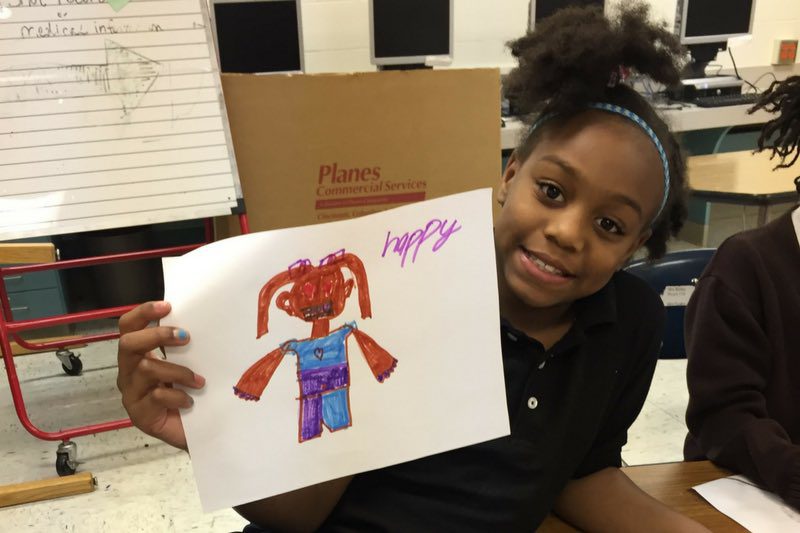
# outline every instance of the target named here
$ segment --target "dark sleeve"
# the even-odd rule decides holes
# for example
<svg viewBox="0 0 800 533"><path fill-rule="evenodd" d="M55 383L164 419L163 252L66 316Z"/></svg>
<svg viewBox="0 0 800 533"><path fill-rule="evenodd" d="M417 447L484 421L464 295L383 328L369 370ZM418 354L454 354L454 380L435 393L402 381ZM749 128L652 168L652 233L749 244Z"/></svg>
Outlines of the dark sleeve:
<svg viewBox="0 0 800 533"><path fill-rule="evenodd" d="M686 418L690 434L708 458L722 466L746 475L782 497L793 506L800 508L800 446L793 444L782 426L769 417L764 392L770 372L772 346L763 328L753 314L752 305L718 277L708 275L699 283L687 309L686 334L688 359L687 376L690 398ZM740 268L745 268L744 262L736 261Z"/></svg>
<svg viewBox="0 0 800 533"><path fill-rule="evenodd" d="M572 478L581 478L608 467L621 467L621 450L627 441L627 432L640 412L650 387L663 338L666 314L663 305L658 297L653 294L653 305L645 307L650 311L639 312L641 327L639 337L634 344L634 351L625 359L631 366L626 379L621 385L615 401L610 404L607 414L590 450L574 473Z"/></svg>

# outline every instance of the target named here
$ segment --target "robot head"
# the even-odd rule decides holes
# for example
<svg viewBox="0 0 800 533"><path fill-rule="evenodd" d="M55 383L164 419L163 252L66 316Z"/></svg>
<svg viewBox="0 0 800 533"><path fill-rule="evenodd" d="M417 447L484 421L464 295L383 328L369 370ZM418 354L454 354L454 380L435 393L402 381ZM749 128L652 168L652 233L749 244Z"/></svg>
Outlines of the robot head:
<svg viewBox="0 0 800 533"><path fill-rule="evenodd" d="M346 300L350 295L355 284L357 285L359 302L362 318L371 317L371 309L367 279L363 264L358 257L341 249L320 259L318 266L314 266L308 259L301 259L289 266L287 270L276 275L261 289L258 302L258 338L268 333L268 310L273 296L281 287L292 284L288 290L280 293L276 299L276 306L288 314L309 322L336 317L342 313ZM342 270L345 267L350 270L355 279L345 279Z"/></svg>

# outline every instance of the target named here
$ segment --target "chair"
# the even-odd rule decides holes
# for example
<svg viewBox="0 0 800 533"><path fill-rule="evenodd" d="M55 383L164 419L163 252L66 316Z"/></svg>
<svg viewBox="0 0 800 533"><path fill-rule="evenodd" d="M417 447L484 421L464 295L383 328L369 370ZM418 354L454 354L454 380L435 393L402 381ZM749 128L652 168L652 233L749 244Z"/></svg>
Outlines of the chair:
<svg viewBox="0 0 800 533"><path fill-rule="evenodd" d="M695 249L678 251L669 253L659 260L652 261L640 260L632 263L625 269L648 283L663 298L666 287L695 285L700 276L716 250L712 248ZM666 301L666 327L664 340L659 354L659 358L670 359L686 358L686 353L684 342L684 326L685 304L679 305L671 305Z"/></svg>

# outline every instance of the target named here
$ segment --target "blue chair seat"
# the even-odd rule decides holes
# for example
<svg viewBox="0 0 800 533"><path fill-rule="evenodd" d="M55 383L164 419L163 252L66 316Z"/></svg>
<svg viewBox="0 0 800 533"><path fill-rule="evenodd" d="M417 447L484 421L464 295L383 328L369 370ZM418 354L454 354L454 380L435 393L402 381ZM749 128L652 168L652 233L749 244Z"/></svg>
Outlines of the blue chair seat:
<svg viewBox="0 0 800 533"><path fill-rule="evenodd" d="M667 286L685 286L694 285L705 269L716 249L712 248L701 248L668 253L663 258L653 261L642 260L631 263L626 270L647 282L658 294L663 294ZM684 326L685 306L680 305L666 307L667 321L664 341L659 354L660 358L676 359L686 357L686 352L684 344Z"/></svg>

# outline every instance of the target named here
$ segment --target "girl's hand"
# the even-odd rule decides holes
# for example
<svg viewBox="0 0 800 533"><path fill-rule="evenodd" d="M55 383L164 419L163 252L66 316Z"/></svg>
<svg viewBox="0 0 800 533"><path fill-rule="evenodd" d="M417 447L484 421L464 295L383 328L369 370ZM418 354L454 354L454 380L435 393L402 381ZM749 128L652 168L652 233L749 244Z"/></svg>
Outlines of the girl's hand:
<svg viewBox="0 0 800 533"><path fill-rule="evenodd" d="M186 449L186 440L178 409L190 407L194 401L185 391L173 388L173 383L198 390L204 386L206 380L185 367L165 361L161 353L161 347L183 345L189 342L188 332L179 328L156 326L148 327L151 322L157 321L169 314L171 307L168 302L149 302L138 306L121 317L119 321L118 370L117 385L122 395L122 403L134 425L144 432L179 448Z"/></svg>

